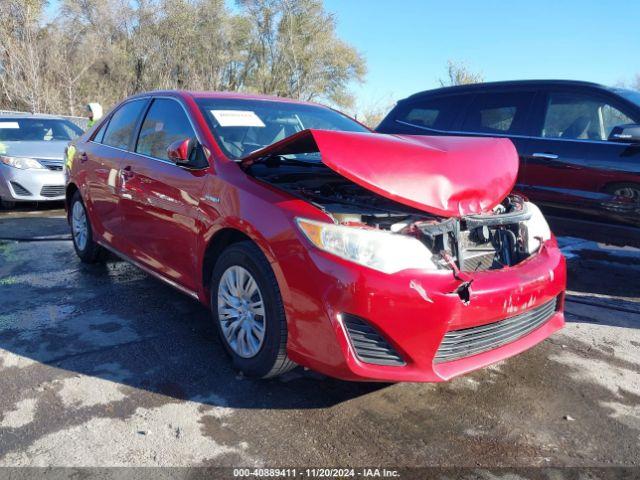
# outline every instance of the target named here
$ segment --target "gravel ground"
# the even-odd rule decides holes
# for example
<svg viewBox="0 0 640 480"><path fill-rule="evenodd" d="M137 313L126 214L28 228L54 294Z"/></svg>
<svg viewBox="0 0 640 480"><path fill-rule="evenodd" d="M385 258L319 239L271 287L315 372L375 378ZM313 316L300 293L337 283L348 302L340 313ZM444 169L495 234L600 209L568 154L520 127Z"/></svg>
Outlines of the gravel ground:
<svg viewBox="0 0 640 480"><path fill-rule="evenodd" d="M514 358L443 384L370 384L342 382L300 369L272 381L254 381L239 377L230 367L206 311L200 305L124 262L113 260L104 265L88 266L79 264L67 235L63 211L56 209L23 209L0 215L0 238L0 259L0 466L388 466L392 467L445 466L482 468L558 466L640 466L640 250L609 247L574 238L561 238L570 266L566 328L538 346Z"/></svg>

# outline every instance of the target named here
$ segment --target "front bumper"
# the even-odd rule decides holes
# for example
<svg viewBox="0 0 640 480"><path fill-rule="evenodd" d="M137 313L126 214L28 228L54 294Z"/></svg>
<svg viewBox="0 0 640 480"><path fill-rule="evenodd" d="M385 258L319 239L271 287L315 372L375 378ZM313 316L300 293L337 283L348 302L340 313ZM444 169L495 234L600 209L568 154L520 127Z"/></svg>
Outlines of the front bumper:
<svg viewBox="0 0 640 480"><path fill-rule="evenodd" d="M57 201L64 200L65 182L64 174L62 170L36 169L17 169L0 163L0 198L11 201Z"/></svg>
<svg viewBox="0 0 640 480"><path fill-rule="evenodd" d="M332 376L349 380L401 381L442 381L493 363L521 352L538 343L563 326L563 294L566 282L565 261L553 238L545 244L539 253L513 267L467 274L472 277L469 301L464 303L456 291L461 282L450 271L430 272L411 270L388 275L347 262L315 249L306 251L304 255L292 255L280 264L287 281L283 293L289 324L288 352L293 361ZM544 322L514 340L487 351L449 361L435 362L436 354L447 332L488 324L517 316L555 300L557 304ZM402 358L404 365L379 365L362 361L357 354L343 321L344 314L356 316L371 325Z"/></svg>

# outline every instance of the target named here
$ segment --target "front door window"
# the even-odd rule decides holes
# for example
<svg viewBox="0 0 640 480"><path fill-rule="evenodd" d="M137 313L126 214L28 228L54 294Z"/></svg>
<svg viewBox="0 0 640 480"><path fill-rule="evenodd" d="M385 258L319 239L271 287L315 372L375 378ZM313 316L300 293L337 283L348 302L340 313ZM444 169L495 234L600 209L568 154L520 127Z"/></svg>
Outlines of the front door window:
<svg viewBox="0 0 640 480"><path fill-rule="evenodd" d="M607 140L611 131L615 126L634 122L632 119L616 108L598 97L580 94L566 93L552 93L549 97L545 119L541 137L550 138L592 140Z"/></svg>

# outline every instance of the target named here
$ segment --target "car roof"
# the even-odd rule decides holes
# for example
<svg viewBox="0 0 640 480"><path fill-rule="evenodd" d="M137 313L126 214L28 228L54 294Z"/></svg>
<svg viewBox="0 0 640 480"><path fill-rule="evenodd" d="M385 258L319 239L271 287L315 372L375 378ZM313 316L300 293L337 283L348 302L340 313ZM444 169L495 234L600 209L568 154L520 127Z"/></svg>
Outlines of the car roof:
<svg viewBox="0 0 640 480"><path fill-rule="evenodd" d="M487 82L446 87L422 91L405 98L411 99L429 95L460 93L464 93L492 89L520 87L535 87L564 86L587 87L609 90L606 86L591 82L572 80L516 80L510 81Z"/></svg>
<svg viewBox="0 0 640 480"><path fill-rule="evenodd" d="M319 106L323 106L315 103L275 96L250 93L231 92L225 91L221 92L215 91L200 91L178 90L159 90L140 93L129 98L152 96L155 95L168 95L182 97L190 97L194 99L208 98L209 99L227 99L250 100L255 100L281 102Z"/></svg>

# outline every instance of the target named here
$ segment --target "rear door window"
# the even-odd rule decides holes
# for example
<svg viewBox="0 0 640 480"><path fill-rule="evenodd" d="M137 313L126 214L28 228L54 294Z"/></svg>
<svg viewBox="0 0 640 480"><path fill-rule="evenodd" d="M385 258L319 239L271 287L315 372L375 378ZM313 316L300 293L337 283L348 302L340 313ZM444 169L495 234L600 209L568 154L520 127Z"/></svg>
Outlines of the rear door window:
<svg viewBox="0 0 640 480"><path fill-rule="evenodd" d="M188 138L195 138L195 133L183 108L177 101L165 98L163 99L155 99L148 112L142 125L135 152L147 156L164 160L169 160L167 152L169 145L176 141L182 141Z"/></svg>
<svg viewBox="0 0 640 480"><path fill-rule="evenodd" d="M478 93L467 110L461 129L464 131L495 134L523 134L527 132L526 122L534 95L532 92L505 92L501 93Z"/></svg>
<svg viewBox="0 0 640 480"><path fill-rule="evenodd" d="M454 121L460 113L468 96L462 95L448 96L415 100L400 108L397 116L396 121L413 126L431 129L444 130L450 129Z"/></svg>
<svg viewBox="0 0 640 480"><path fill-rule="evenodd" d="M142 99L129 102L121 106L112 116L106 128L102 142L103 144L118 148L125 150L129 150L138 119L142 111L147 104L147 100Z"/></svg>

